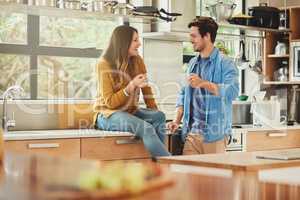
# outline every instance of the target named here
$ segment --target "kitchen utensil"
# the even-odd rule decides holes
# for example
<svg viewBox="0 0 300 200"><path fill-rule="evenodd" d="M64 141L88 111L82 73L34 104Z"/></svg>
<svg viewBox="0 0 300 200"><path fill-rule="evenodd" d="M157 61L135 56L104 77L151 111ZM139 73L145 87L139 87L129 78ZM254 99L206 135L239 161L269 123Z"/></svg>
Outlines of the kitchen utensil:
<svg viewBox="0 0 300 200"><path fill-rule="evenodd" d="M93 5L94 7L94 1L90 0L82 0L80 1L81 3L81 10L90 11L94 11Z"/></svg>
<svg viewBox="0 0 300 200"><path fill-rule="evenodd" d="M27 3L29 5L40 6L44 6L55 7L56 5L56 0L28 0Z"/></svg>
<svg viewBox="0 0 300 200"><path fill-rule="evenodd" d="M104 1L100 0L100 1L95 0L94 2L93 0L93 11L97 12L100 11L98 12L103 12L104 10Z"/></svg>
<svg viewBox="0 0 300 200"><path fill-rule="evenodd" d="M233 12L237 5L235 3L231 4L224 3L223 1L219 1L218 3L212 5L206 6L206 10L208 10L210 14L211 17L215 19L215 20L219 22L223 22L227 23L227 20L230 19L233 13Z"/></svg>
<svg viewBox="0 0 300 200"><path fill-rule="evenodd" d="M116 1L105 1L104 4L104 8L103 12L106 13L114 13L114 7L119 3Z"/></svg>
<svg viewBox="0 0 300 200"><path fill-rule="evenodd" d="M64 7L65 9L69 9L80 10L81 9L81 5L80 1L74 0L65 0L64 3Z"/></svg>
<svg viewBox="0 0 300 200"><path fill-rule="evenodd" d="M287 52L287 47L285 43L277 41L277 44L275 48L275 53L273 54L278 55L285 55Z"/></svg>
<svg viewBox="0 0 300 200"><path fill-rule="evenodd" d="M277 29L279 26L279 14L280 10L279 9L275 7L270 7L266 5L268 4L262 3L261 2L260 6L252 7L248 8L248 14L254 17L251 19L251 23L255 26L268 28L272 28Z"/></svg>
<svg viewBox="0 0 300 200"><path fill-rule="evenodd" d="M228 22L232 24L243 25L251 26L251 18L253 18L253 16L246 15L242 14L238 15L237 15L229 19L228 18Z"/></svg>
<svg viewBox="0 0 300 200"><path fill-rule="evenodd" d="M170 13L166 11L163 9L157 10L159 9L152 6L141 6L139 7L135 7L133 10L133 15L142 16L146 16L157 17L168 22L170 22L175 21L177 16L181 16L183 14L177 13Z"/></svg>
<svg viewBox="0 0 300 200"><path fill-rule="evenodd" d="M57 5L56 6L61 9L65 9L63 8L65 7L64 0L57 0Z"/></svg>
<svg viewBox="0 0 300 200"><path fill-rule="evenodd" d="M274 81L288 81L288 77L287 70L286 68L281 68L277 70L276 70L273 75L274 79Z"/></svg>
<svg viewBox="0 0 300 200"><path fill-rule="evenodd" d="M240 50L238 58L235 60L236 66L240 69L245 69L249 67L249 60L246 59L245 50L245 44L244 39L241 39L240 42L240 46L239 48Z"/></svg>
<svg viewBox="0 0 300 200"><path fill-rule="evenodd" d="M24 0L6 0L6 2L12 3L23 4L24 2ZM5 0L4 1L5 3ZM1 2L1 1L0 0L0 2Z"/></svg>
<svg viewBox="0 0 300 200"><path fill-rule="evenodd" d="M131 4L127 3L120 3L116 4L113 8L114 12L114 14L124 15L128 15L132 13L134 8L135 7Z"/></svg>
<svg viewBox="0 0 300 200"><path fill-rule="evenodd" d="M251 69L255 72L259 74L263 73L262 72L262 61L261 60L257 60L252 67L252 65L248 65L250 66L250 70Z"/></svg>
<svg viewBox="0 0 300 200"><path fill-rule="evenodd" d="M285 29L289 27L288 24L289 26L289 21L287 12L285 11L280 11L279 16L279 29Z"/></svg>

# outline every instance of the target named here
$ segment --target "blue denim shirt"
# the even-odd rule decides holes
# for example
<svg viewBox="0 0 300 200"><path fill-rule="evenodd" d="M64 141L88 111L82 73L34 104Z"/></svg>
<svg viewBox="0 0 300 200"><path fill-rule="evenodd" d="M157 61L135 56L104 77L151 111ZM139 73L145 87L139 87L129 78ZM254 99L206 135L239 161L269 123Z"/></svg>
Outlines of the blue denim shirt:
<svg viewBox="0 0 300 200"><path fill-rule="evenodd" d="M205 102L204 100L205 108L205 118L206 124L202 131L204 138L204 142L214 142L223 139L225 135L231 134L232 114L232 101L238 96L239 88L238 75L238 71L232 60L222 56L217 48L214 49L209 58L209 62L207 68L207 72L202 79L212 82L218 85L219 89L219 96L214 95L205 89ZM183 124L182 135L184 139L190 130L190 122L191 104L193 96L192 88L189 86L184 86L181 91L177 100L177 107L182 105L184 110L183 117ZM189 61L187 72L188 74L192 73L197 64L198 58L197 56Z"/></svg>
<svg viewBox="0 0 300 200"><path fill-rule="evenodd" d="M192 88L192 95L193 97L191 102L190 113L190 120L189 124L190 128L190 132L195 133L202 133L202 131L206 125L205 104L205 100L206 92L204 88ZM202 58L199 55L197 60L196 65L193 69L192 73L193 73L197 74L201 79L201 77L205 79L207 72L211 69L207 67L209 63L209 58Z"/></svg>

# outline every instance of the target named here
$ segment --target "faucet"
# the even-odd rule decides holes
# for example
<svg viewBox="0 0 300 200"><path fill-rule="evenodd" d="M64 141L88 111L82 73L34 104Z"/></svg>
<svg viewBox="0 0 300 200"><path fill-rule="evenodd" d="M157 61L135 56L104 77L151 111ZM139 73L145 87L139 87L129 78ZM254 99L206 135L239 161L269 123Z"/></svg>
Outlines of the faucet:
<svg viewBox="0 0 300 200"><path fill-rule="evenodd" d="M3 132L6 133L7 133L9 127L15 127L16 124L14 118L14 113L12 119L8 119L7 114L7 99L10 98L12 99L17 93L22 93L24 92L23 88L17 85L16 85L8 88L3 94L3 113L2 124Z"/></svg>

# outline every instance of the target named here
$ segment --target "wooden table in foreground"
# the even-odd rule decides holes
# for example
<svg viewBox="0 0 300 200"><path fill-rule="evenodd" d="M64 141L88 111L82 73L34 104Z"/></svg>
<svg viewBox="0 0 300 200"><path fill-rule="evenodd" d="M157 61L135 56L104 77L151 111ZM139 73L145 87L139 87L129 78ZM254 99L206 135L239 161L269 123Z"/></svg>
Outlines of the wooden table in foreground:
<svg viewBox="0 0 300 200"><path fill-rule="evenodd" d="M171 164L177 164L197 166L215 168L229 169L234 171L232 172L256 172L260 170L267 169L279 168L288 167L300 166L300 159L294 160L285 160L263 159L259 159L255 156L260 155L264 155L272 153L272 154L277 153L282 153L283 151L286 153L291 153L300 152L300 147L295 149L289 149L269 151L253 152L230 152L223 154L214 154L192 155L180 156L162 157L158 158L158 163Z"/></svg>
<svg viewBox="0 0 300 200"><path fill-rule="evenodd" d="M67 200L76 199L78 200L99 199L101 198L93 198L87 193L75 193L75 195L65 192L62 184L74 183L81 171L93 167L96 163L92 161L76 160L71 160L53 157L48 157L33 155L28 155L10 154L6 153L4 162L0 172L0 199L3 200L50 200L62 199ZM282 184L269 182L267 183L258 181L257 179L253 179L245 174L241 176L238 180L233 177L225 177L188 173L170 172L174 179L174 184L168 187L154 190L128 199L141 200L199 200L199 199L212 200L220 199L225 200L270 200L268 199L284 200L291 199L296 200L300 200L300 184ZM57 184L55 188L61 190L60 195L53 195L51 190L44 190L45 183Z"/></svg>

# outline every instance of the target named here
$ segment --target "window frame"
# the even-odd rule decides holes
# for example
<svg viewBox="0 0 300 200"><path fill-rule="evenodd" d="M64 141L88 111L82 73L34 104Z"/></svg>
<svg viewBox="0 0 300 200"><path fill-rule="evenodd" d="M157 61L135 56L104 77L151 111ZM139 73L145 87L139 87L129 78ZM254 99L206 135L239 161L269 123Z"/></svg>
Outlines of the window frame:
<svg viewBox="0 0 300 200"><path fill-rule="evenodd" d="M0 43L0 54L7 54L22 55L29 56L30 76L30 100L38 100L38 74L36 73L38 69L38 56L49 56L83 58L99 58L103 50L94 48L85 48L63 47L40 46L39 41L40 43L40 16L31 15L27 15L27 44L16 44ZM124 23L123 21L119 24Z"/></svg>

